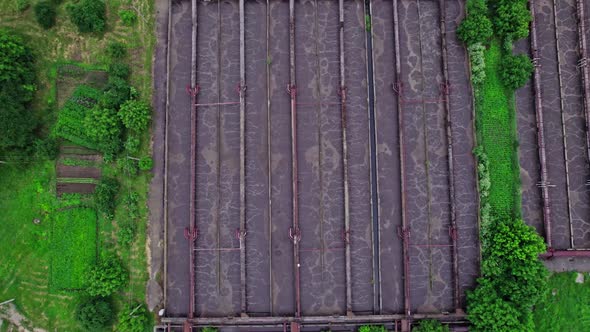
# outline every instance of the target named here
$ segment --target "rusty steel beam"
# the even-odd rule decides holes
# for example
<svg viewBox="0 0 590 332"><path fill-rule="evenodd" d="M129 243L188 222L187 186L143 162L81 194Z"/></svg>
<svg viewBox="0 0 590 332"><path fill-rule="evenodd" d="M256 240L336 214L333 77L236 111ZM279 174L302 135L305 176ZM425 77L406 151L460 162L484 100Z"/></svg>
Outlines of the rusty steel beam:
<svg viewBox="0 0 590 332"><path fill-rule="evenodd" d="M305 316L301 317L289 316L282 317L278 316L270 317L203 317L193 320L193 326L236 326L281 327L285 324L290 324L294 322L307 326L318 325L359 324L390 324L396 321L408 320L435 319L448 324L467 324L466 314L462 313L454 313L450 314L413 314L409 316L405 314L367 315L362 315L348 316L344 315L338 316ZM162 317L161 322L165 324L182 324L186 321L186 317Z"/></svg>
<svg viewBox="0 0 590 332"><path fill-rule="evenodd" d="M585 120L586 146L587 160L590 164L590 86L590 80L587 61L588 61L587 47L585 14L584 1L580 0L577 0L576 10L577 10L578 21L577 28L578 26L579 48L579 58L580 56L579 64L582 74L584 109Z"/></svg>
<svg viewBox="0 0 590 332"><path fill-rule="evenodd" d="M298 171L297 148L297 125L296 102L296 85L295 62L295 0L289 0L289 28L290 80L289 87L291 114L291 146L292 168L292 210L293 226L292 230L294 265L295 279L295 287L296 317L301 317L300 288L300 266L299 243L300 238L298 204Z"/></svg>
<svg viewBox="0 0 590 332"><path fill-rule="evenodd" d="M239 24L240 30L239 34L240 38L240 84L239 88L240 108L240 196L240 228L239 232L240 254L240 270L241 292L241 311L242 315L247 315L246 270L246 216L245 177L245 169L246 165L245 158L245 105L246 78L245 69L245 23L244 0L239 0Z"/></svg>
<svg viewBox="0 0 590 332"><path fill-rule="evenodd" d="M190 284L189 319L193 319L195 310L195 299L196 295L195 286L195 250L196 238L194 237L196 224L196 211L195 207L196 201L196 157L197 113L197 97L195 93L197 76L197 25L197 0L192 0L192 34L191 73L191 102L192 104L190 113L191 129L191 141L190 148L191 152L190 177L190 211L189 238L190 244L189 248L190 252L189 257L190 261L189 265L190 271Z"/></svg>
<svg viewBox="0 0 590 332"><path fill-rule="evenodd" d="M274 294L272 266L272 246L273 242L272 233L272 182L272 152L271 137L272 133L271 110L271 87L270 64L269 58L271 60L270 51L270 0L266 0L266 67L265 65L266 73L267 123L267 169L268 179L267 183L268 187L268 223L269 241L268 245L269 263L269 296L270 314L274 316Z"/></svg>
<svg viewBox="0 0 590 332"><path fill-rule="evenodd" d="M448 59L446 39L446 0L439 0L440 10L441 52L442 56L443 76L444 82L443 95L446 118L447 154L449 178L449 190L451 221L451 229L449 233L452 241L452 256L453 266L452 264L454 299L455 312L462 310L460 300L460 293L458 263L457 232L455 198L454 156L453 150L452 122L449 90L450 82L448 70Z"/></svg>
<svg viewBox="0 0 590 332"><path fill-rule="evenodd" d="M350 233L350 212L348 160L347 132L346 123L346 91L345 68L344 45L344 0L339 0L339 40L340 84L341 112L342 140L343 179L344 209L344 218L345 228L344 232L345 254L345 268L346 290L346 309L347 315L352 315L352 298L351 275L351 266Z"/></svg>
<svg viewBox="0 0 590 332"><path fill-rule="evenodd" d="M540 258L545 259L550 259L556 257L570 258L581 257L590 257L590 250L576 249L578 250L551 250L539 255Z"/></svg>
<svg viewBox="0 0 590 332"><path fill-rule="evenodd" d="M546 154L544 130L543 111L543 104L541 90L541 79L539 67L537 62L539 58L535 15L534 0L528 0L532 18L531 27L531 48L533 59L535 64L534 69L534 75L535 109L537 132L538 155L539 155L541 179L541 191L543 203L543 217L545 232L545 239L547 247L550 249L552 248L551 215L551 209L549 192L548 187L549 182L546 161Z"/></svg>
<svg viewBox="0 0 590 332"><path fill-rule="evenodd" d="M404 170L405 166L404 140L403 129L403 114L401 96L398 95L397 99L398 115L399 149L400 159L400 173L401 195L401 215L403 240L402 253L403 257L404 289L404 312L406 316L411 316L410 291L410 278L409 255L409 247L408 228L406 216L405 178ZM393 0L393 10L394 36L395 50L395 64L396 80L399 82L401 75L400 46L399 41L399 27L398 4L398 0Z"/></svg>

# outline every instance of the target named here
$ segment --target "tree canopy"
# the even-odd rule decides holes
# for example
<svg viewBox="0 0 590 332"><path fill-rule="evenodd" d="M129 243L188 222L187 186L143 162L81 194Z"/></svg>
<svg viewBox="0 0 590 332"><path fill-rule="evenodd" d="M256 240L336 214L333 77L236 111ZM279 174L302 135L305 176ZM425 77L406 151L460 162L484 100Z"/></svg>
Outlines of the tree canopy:
<svg viewBox="0 0 590 332"><path fill-rule="evenodd" d="M113 311L110 303L102 298L89 298L82 301L78 306L76 312L76 318L81 325L88 331L102 331L112 323L113 319Z"/></svg>
<svg viewBox="0 0 590 332"><path fill-rule="evenodd" d="M35 77L33 57L30 49L18 35L12 31L0 29L0 151L25 147L32 141L33 131L36 126L34 114L29 107L29 102L33 99L35 88Z"/></svg>
<svg viewBox="0 0 590 332"><path fill-rule="evenodd" d="M141 101L135 100L129 100L122 104L118 114L126 128L133 130L137 132L140 132L146 129L151 118L151 110L150 106L146 103Z"/></svg>
<svg viewBox="0 0 590 332"><path fill-rule="evenodd" d="M128 282L128 273L121 264L121 263L115 256L109 256L103 258L93 267L86 277L87 291L91 296L108 296L123 286Z"/></svg>
<svg viewBox="0 0 590 332"><path fill-rule="evenodd" d="M71 20L78 28L79 32L83 33L96 32L104 32L106 25L106 8L104 0L81 0L75 3L68 4L66 8Z"/></svg>

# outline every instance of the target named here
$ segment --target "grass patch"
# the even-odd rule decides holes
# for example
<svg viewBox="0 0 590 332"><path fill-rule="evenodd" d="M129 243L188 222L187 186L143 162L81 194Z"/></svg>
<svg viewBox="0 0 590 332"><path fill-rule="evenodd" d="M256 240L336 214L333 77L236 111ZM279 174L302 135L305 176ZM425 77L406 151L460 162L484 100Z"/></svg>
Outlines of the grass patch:
<svg viewBox="0 0 590 332"><path fill-rule="evenodd" d="M51 280L50 284L52 289L59 290L78 290L83 287L84 279L84 275L96 260L97 247L96 249L97 219L96 212L90 208L69 208L55 214L53 220L51 250L52 248Z"/></svg>
<svg viewBox="0 0 590 332"><path fill-rule="evenodd" d="M81 331L73 317L77 299L77 295L67 294L57 294L49 291L51 251L50 244L51 223L50 219L52 212L66 204L57 200L52 185L55 169L52 162L34 163L26 168L0 165L0 222L2 229L0 237L0 298L5 299L15 298L15 304L20 312L31 320L36 327L41 327L53 331ZM36 217L42 222L36 226L33 222Z"/></svg>
<svg viewBox="0 0 590 332"><path fill-rule="evenodd" d="M553 274L549 279L548 287L548 291L535 307L534 316L536 331L590 331L590 274L584 273L584 283L575 283L577 273L573 272L566 272Z"/></svg>
<svg viewBox="0 0 590 332"><path fill-rule="evenodd" d="M520 217L520 197L519 192L520 188L519 167L517 156L518 142L517 144L514 93L505 89L499 76L499 69L502 52L499 42L495 41L485 53L486 79L476 99L477 110L476 115L478 141L489 159L489 167L491 183L489 201L494 215L499 216Z"/></svg>

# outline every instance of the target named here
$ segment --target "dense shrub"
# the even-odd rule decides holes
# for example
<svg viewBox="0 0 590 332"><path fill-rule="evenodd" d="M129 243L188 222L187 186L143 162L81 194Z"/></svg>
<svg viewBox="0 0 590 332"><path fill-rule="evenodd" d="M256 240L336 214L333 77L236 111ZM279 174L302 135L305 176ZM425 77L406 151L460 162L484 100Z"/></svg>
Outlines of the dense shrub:
<svg viewBox="0 0 590 332"><path fill-rule="evenodd" d="M135 222L128 220L124 220L119 223L119 228L117 232L117 240L120 245L124 247L129 247L133 242L135 238L136 231Z"/></svg>
<svg viewBox="0 0 590 332"><path fill-rule="evenodd" d="M150 106L146 103L141 101L135 100L128 100L122 105L118 114L126 128L133 130L137 132L141 132L146 129L148 125L151 118L151 110Z"/></svg>
<svg viewBox="0 0 590 332"><path fill-rule="evenodd" d="M73 24L77 26L80 33L98 32L104 32L106 25L106 7L103 0L81 0L75 3L71 3L66 6L66 9Z"/></svg>
<svg viewBox="0 0 590 332"><path fill-rule="evenodd" d="M116 179L112 178L103 178L96 187L95 192L95 201L98 212L103 214L106 218L111 219L113 218L115 206L115 199L117 194L119 190L119 184Z"/></svg>
<svg viewBox="0 0 590 332"><path fill-rule="evenodd" d="M435 320L420 320L416 326L412 328L412 332L449 332L449 330L448 326L444 325L442 325L439 321Z"/></svg>
<svg viewBox="0 0 590 332"><path fill-rule="evenodd" d="M485 47L480 43L476 43L468 46L468 50L471 67L471 80L474 87L476 91L482 86L485 81L486 76L485 69Z"/></svg>
<svg viewBox="0 0 590 332"><path fill-rule="evenodd" d="M104 89L104 94L101 100L102 105L106 108L118 110L121 104L122 104L130 98L130 87L126 80L115 76L110 76L107 84Z"/></svg>
<svg viewBox="0 0 590 332"><path fill-rule="evenodd" d="M37 139L35 142L35 153L36 157L40 159L51 160L55 160L59 153L59 145L56 139L50 138L44 139Z"/></svg>
<svg viewBox="0 0 590 332"><path fill-rule="evenodd" d="M42 0L37 3L34 8L35 17L39 25L45 29L48 29L54 26L56 22L56 9L55 5L52 1L48 0Z"/></svg>
<svg viewBox="0 0 590 332"><path fill-rule="evenodd" d="M528 56L522 54L517 56L511 55L505 55L502 61L500 71L500 76L505 86L511 90L515 90L525 85L532 73L534 68L532 62Z"/></svg>
<svg viewBox="0 0 590 332"><path fill-rule="evenodd" d="M461 23L457 29L457 34L459 39L463 42L468 45L472 45L478 43L486 44L489 40L493 33L493 29L492 24L488 17L484 14L472 14L470 13Z"/></svg>
<svg viewBox="0 0 590 332"><path fill-rule="evenodd" d="M138 165L138 161L136 160L125 157L122 157L117 160L117 166L120 171L129 176L133 177L138 175L139 170Z"/></svg>
<svg viewBox="0 0 590 332"><path fill-rule="evenodd" d="M148 171L152 169L153 167L153 160L151 157L147 156L143 157L142 157L139 162L139 166L140 170L144 171Z"/></svg>
<svg viewBox="0 0 590 332"><path fill-rule="evenodd" d="M134 304L132 305L128 305L119 313L118 317L117 332L144 332L149 323L148 318L148 312L144 304Z"/></svg>
<svg viewBox="0 0 590 332"><path fill-rule="evenodd" d="M124 25L128 26L132 26L136 23L137 19L137 14L132 10L120 10L119 12L119 16L123 24Z"/></svg>
<svg viewBox="0 0 590 332"><path fill-rule="evenodd" d="M108 70L109 75L111 75L120 78L124 80L128 79L128 78L130 74L130 68L127 64L119 62L115 62L115 63L110 64Z"/></svg>
<svg viewBox="0 0 590 332"><path fill-rule="evenodd" d="M122 145L121 134L122 136L122 126L115 110L107 108L102 108L97 105L90 110L87 114L84 121L84 127L86 131L86 135L95 142L100 150L109 153L116 153L121 149Z"/></svg>
<svg viewBox="0 0 590 332"><path fill-rule="evenodd" d="M33 97L35 90L35 74L32 51L14 31L0 29L0 145L0 152L13 149L26 150L31 143L36 122L33 113L28 106Z"/></svg>
<svg viewBox="0 0 590 332"><path fill-rule="evenodd" d="M16 7L19 12L23 12L29 8L30 6L30 0L17 0L16 3Z"/></svg>
<svg viewBox="0 0 590 332"><path fill-rule="evenodd" d="M496 0L494 10L494 25L498 36L505 40L514 41L527 37L529 33L529 24L532 18L531 14L527 7L527 0Z"/></svg>
<svg viewBox="0 0 590 332"><path fill-rule="evenodd" d="M134 154L138 152L140 144L140 140L139 139L136 135L130 134L127 138L126 143L125 141L124 147L127 152L131 154Z"/></svg>
<svg viewBox="0 0 590 332"><path fill-rule="evenodd" d="M113 256L108 256L99 260L98 264L94 265L86 276L87 292L93 296L108 296L128 283L128 273L117 258Z"/></svg>
<svg viewBox="0 0 590 332"><path fill-rule="evenodd" d="M114 317L113 311L110 303L102 298L91 298L82 300L78 306L75 315L78 322L88 331L101 331L110 326Z"/></svg>
<svg viewBox="0 0 590 332"><path fill-rule="evenodd" d="M126 45L122 43L117 41L112 41L108 43L106 50L107 54L113 59L120 59L124 58L127 54L127 50Z"/></svg>
<svg viewBox="0 0 590 332"><path fill-rule="evenodd" d="M201 332L217 332L218 330L217 328L213 327L203 327L201 330Z"/></svg>

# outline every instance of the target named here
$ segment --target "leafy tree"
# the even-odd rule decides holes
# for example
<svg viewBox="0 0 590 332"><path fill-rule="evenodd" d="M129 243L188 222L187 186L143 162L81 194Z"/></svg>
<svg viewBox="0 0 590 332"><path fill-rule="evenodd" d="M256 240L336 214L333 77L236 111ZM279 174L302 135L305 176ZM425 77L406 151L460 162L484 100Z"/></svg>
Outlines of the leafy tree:
<svg viewBox="0 0 590 332"><path fill-rule="evenodd" d="M117 326L117 331L122 332L144 332L148 324L148 313L146 308L144 304L134 304L132 305L128 305L119 313L118 318L119 322Z"/></svg>
<svg viewBox="0 0 590 332"><path fill-rule="evenodd" d="M139 150L140 142L139 138L135 135L129 135L124 145L125 150L131 154L134 154Z"/></svg>
<svg viewBox="0 0 590 332"><path fill-rule="evenodd" d="M479 43L486 44L491 37L493 33L493 29L492 24L487 15L483 14L472 14L470 13L461 23L458 28L457 31L458 38L467 45L472 45Z"/></svg>
<svg viewBox="0 0 590 332"><path fill-rule="evenodd" d="M41 159L54 160L56 159L59 153L59 145L56 139L50 138L44 139L37 139L35 142L35 153L37 157Z"/></svg>
<svg viewBox="0 0 590 332"><path fill-rule="evenodd" d="M0 29L0 90L4 91L13 98L22 103L30 101L34 95L36 78L35 77L34 63L32 51L14 31Z"/></svg>
<svg viewBox="0 0 590 332"><path fill-rule="evenodd" d="M103 32L106 26L106 7L103 0L81 0L75 3L71 3L66 6L66 9L73 24L77 26L80 33Z"/></svg>
<svg viewBox="0 0 590 332"><path fill-rule="evenodd" d="M115 198L119 190L119 184L116 179L106 177L101 179L95 190L95 202L98 212L101 213L108 218L111 219L113 218L115 206Z"/></svg>
<svg viewBox="0 0 590 332"><path fill-rule="evenodd" d="M534 68L532 63L529 57L523 54L515 56L513 55L505 55L502 60L500 71L500 76L505 86L511 90L515 90L525 85L532 73Z"/></svg>
<svg viewBox="0 0 590 332"><path fill-rule="evenodd" d="M122 144L121 140L122 128L120 121L115 110L107 108L101 108L97 106L91 109L87 114L84 120L84 126L86 131L86 135L93 140L98 143L99 148L103 151L110 152L118 152L120 149Z"/></svg>
<svg viewBox="0 0 590 332"><path fill-rule="evenodd" d="M75 316L78 322L88 331L101 331L110 326L113 320L114 316L111 304L102 298L92 298L88 299L84 299L77 307Z"/></svg>
<svg viewBox="0 0 590 332"><path fill-rule="evenodd" d="M35 15L36 19L40 26L44 28L44 29L48 29L54 26L56 22L56 9L55 5L52 1L46 0L42 0L37 3L34 8Z"/></svg>
<svg viewBox="0 0 590 332"><path fill-rule="evenodd" d="M36 125L32 112L26 109L23 103L12 93L5 90L9 89L0 87L0 150L4 150L16 148L21 149L25 148L31 141L33 136L33 130Z"/></svg>
<svg viewBox="0 0 590 332"><path fill-rule="evenodd" d="M128 283L128 273L124 268L119 260L114 256L108 256L103 258L91 268L90 272L86 275L87 292L93 296L108 296Z"/></svg>
<svg viewBox="0 0 590 332"><path fill-rule="evenodd" d="M123 24L127 26L132 26L136 23L137 19L137 14L132 10L120 10L119 12L119 16Z"/></svg>
<svg viewBox="0 0 590 332"><path fill-rule="evenodd" d="M152 169L153 167L153 160L151 157L147 156L143 157L142 157L139 162L139 169L143 171L148 171Z"/></svg>
<svg viewBox="0 0 590 332"><path fill-rule="evenodd" d="M127 54L127 50L126 45L122 43L117 41L111 41L107 46L106 51L109 56L113 59L120 59L124 58Z"/></svg>
<svg viewBox="0 0 590 332"><path fill-rule="evenodd" d="M412 328L412 332L449 332L449 327L445 325L442 325L439 321L435 320L429 320L421 320L416 326Z"/></svg>
<svg viewBox="0 0 590 332"><path fill-rule="evenodd" d="M121 62L115 62L111 64L110 64L108 69L108 73L113 76L120 78L124 80L127 80L130 74L130 70L129 65L126 64Z"/></svg>
<svg viewBox="0 0 590 332"><path fill-rule="evenodd" d="M122 104L130 98L130 87L128 83L124 79L114 76L110 76L107 84L104 89L104 94L101 103L105 108L116 109L118 110L121 104Z"/></svg>
<svg viewBox="0 0 590 332"><path fill-rule="evenodd" d="M151 118L151 110L150 106L146 103L141 101L135 100L127 100L121 107L118 114L126 128L133 130L137 132L140 132L146 129Z"/></svg>
<svg viewBox="0 0 590 332"><path fill-rule="evenodd" d="M523 0L500 0L496 2L494 20L494 24L498 35L504 39L514 41L527 37L529 33L529 24L532 18L531 14L527 7L527 2Z"/></svg>

